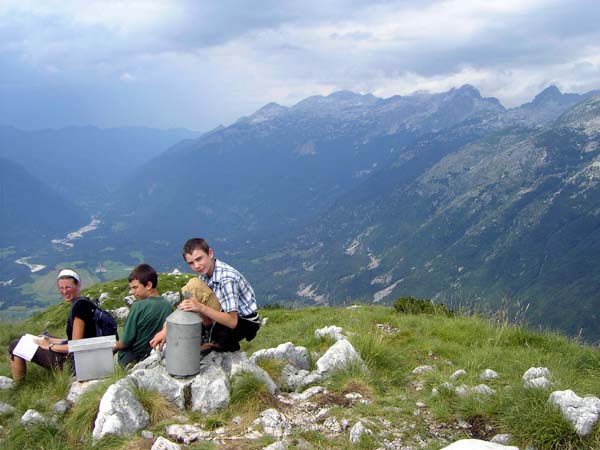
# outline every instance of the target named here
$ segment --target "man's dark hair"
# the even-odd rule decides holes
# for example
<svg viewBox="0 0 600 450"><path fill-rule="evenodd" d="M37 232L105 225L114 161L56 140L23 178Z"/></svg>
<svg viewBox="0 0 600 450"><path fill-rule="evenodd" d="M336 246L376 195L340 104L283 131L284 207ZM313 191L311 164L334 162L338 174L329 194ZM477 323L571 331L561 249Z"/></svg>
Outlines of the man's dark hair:
<svg viewBox="0 0 600 450"><path fill-rule="evenodd" d="M151 282L153 288L157 288L158 281L158 277L157 273L153 267L145 263L142 263L135 267L131 272L129 276L128 281L138 280L143 286L146 286L148 282Z"/></svg>
<svg viewBox="0 0 600 450"><path fill-rule="evenodd" d="M204 238L192 238L185 242L183 247L182 256L185 261L185 255L193 253L193 251L197 250L201 250L208 254L210 247Z"/></svg>

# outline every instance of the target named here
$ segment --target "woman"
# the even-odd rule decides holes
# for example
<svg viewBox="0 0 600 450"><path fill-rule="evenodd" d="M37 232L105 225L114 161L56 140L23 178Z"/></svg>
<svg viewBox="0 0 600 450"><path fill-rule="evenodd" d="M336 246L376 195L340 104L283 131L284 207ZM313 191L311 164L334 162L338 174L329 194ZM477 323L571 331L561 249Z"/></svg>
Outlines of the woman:
<svg viewBox="0 0 600 450"><path fill-rule="evenodd" d="M55 337L41 336L34 341L39 346L31 360L39 365L48 368L56 368L61 369L68 358L68 341L85 338L96 337L96 329L93 318L96 306L88 301L76 301L80 296L81 287L79 275L73 269L62 269L57 276L57 283L58 289L64 301L70 304L69 317L73 317L72 321L68 319L66 328L67 340ZM12 353L21 338L11 341L9 348L12 377L15 382L21 381L26 376L26 360Z"/></svg>

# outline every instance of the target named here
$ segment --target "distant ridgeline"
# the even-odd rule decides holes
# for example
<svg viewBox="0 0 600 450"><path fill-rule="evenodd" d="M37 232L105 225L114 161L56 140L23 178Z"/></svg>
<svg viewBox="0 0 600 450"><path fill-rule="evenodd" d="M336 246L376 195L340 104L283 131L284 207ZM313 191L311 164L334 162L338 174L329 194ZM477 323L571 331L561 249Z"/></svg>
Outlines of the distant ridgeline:
<svg viewBox="0 0 600 450"><path fill-rule="evenodd" d="M386 99L346 92L310 97L291 107L270 104L233 124L176 145L132 167L128 175L109 187L110 195L90 209L80 201L75 204L100 217L102 225L68 249L42 248L14 251L8 262L23 256L34 256L49 269L76 260L94 282L126 275L125 270L142 259L164 271L183 267L180 246L189 236L207 237L218 257L236 266L251 280L260 303L294 305L348 304L356 301L391 304L399 297L431 298L434 303L484 310L501 307L535 325L549 326L594 342L600 338L600 239L598 215L600 208L600 100L596 93L564 94L549 86L531 102L508 110L496 99L483 97L469 85L443 93L396 96ZM23 292L34 292L28 300L39 297L39 286L18 268L12 288L0 290L0 296L7 304L23 302ZM9 279L1 272L0 282Z"/></svg>

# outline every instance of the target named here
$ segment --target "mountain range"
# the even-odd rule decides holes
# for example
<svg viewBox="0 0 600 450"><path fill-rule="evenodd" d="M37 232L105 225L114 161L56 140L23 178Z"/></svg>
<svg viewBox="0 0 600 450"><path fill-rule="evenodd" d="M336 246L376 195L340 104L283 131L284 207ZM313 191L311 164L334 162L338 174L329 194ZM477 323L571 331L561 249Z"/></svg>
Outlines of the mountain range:
<svg viewBox="0 0 600 450"><path fill-rule="evenodd" d="M126 175L116 174L99 201L79 199L84 206L94 205L104 224L84 243L60 257L83 260L90 268L98 265L98 250L110 245L112 258L130 264L133 252L142 251L144 259L162 270L182 265L179 248L188 237L204 236L212 243L218 256L239 268L252 280L261 304L342 304L356 301L390 303L400 296L418 296L454 305L485 309L505 305L512 314L524 313L531 323L552 326L593 340L600 336L596 311L600 303L597 252L600 162L598 156L600 112L598 93L563 94L553 85L519 108L505 109L497 99L482 97L475 87L467 85L439 94L419 93L385 99L344 91L325 96L312 96L289 108L272 103L232 124L184 141L144 159Z"/></svg>

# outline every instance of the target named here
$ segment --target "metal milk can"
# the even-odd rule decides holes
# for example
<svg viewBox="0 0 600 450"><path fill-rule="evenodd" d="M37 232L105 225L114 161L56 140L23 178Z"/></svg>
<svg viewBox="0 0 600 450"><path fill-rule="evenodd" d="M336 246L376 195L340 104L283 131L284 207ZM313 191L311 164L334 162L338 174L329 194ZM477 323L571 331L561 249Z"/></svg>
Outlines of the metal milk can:
<svg viewBox="0 0 600 450"><path fill-rule="evenodd" d="M168 374L177 377L185 377L197 374L200 370L200 366L201 356L200 352L202 328L202 322L200 318L196 313L177 309L166 318L167 326L166 367Z"/></svg>

